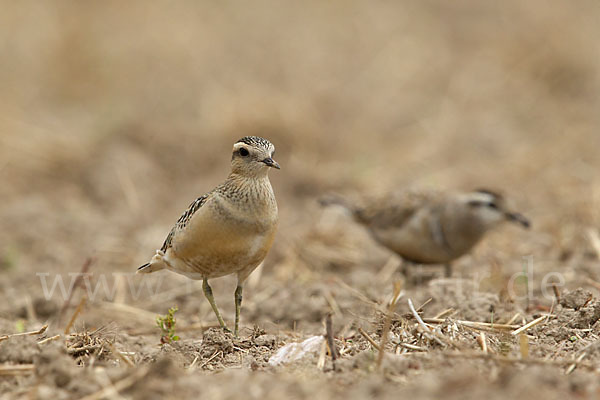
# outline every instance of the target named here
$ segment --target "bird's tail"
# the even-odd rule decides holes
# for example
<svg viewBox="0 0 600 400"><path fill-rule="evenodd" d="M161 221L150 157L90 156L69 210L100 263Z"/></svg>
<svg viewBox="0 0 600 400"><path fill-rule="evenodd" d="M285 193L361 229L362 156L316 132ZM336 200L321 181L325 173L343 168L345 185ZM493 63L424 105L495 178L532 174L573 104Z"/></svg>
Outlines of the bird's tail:
<svg viewBox="0 0 600 400"><path fill-rule="evenodd" d="M166 268L165 264L162 258L165 254L159 250L156 255L153 256L150 262L138 267L136 273L150 273Z"/></svg>
<svg viewBox="0 0 600 400"><path fill-rule="evenodd" d="M351 211L353 210L353 208L346 199L341 196L337 194L328 194L323 196L318 199L319 203L322 207L327 207L332 205L336 205L341 206Z"/></svg>
<svg viewBox="0 0 600 400"><path fill-rule="evenodd" d="M334 205L340 206L346 210L352 217L360 221L361 219L361 215L363 211L362 207L356 205L347 199L337 194L329 194L324 196L319 199L319 203L322 207L326 207Z"/></svg>
<svg viewBox="0 0 600 400"><path fill-rule="evenodd" d="M367 211L361 201L359 201L355 204L347 199L339 195L335 194L329 194L324 196L319 199L319 204L324 207L335 205L343 207L356 221L360 223L364 223L368 221L368 217L369 216L365 215Z"/></svg>

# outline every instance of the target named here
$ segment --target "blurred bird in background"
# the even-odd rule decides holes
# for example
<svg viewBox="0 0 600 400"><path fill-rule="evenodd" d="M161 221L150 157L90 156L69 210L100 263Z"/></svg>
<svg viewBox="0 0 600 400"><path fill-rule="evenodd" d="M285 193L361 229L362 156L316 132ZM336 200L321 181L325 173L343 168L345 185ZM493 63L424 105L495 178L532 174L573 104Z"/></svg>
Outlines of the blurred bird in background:
<svg viewBox="0 0 600 400"><path fill-rule="evenodd" d="M391 193L378 198L360 200L356 205L338 196L328 196L320 200L322 205L338 204L348 209L357 222L367 227L376 241L401 256L404 260L419 264L444 264L447 278L452 274L452 262L470 251L485 235L489 231L507 221L515 223L525 228L530 228L530 221L519 213L512 211L508 206L503 196L493 191L482 189L466 193L456 193L428 190L410 190Z"/></svg>

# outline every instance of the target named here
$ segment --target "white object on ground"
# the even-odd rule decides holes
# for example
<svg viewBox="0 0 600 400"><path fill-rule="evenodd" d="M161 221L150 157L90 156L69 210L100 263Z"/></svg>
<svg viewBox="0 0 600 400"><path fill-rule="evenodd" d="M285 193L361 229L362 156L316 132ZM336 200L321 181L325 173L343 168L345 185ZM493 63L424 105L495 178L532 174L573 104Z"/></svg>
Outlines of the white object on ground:
<svg viewBox="0 0 600 400"><path fill-rule="evenodd" d="M322 335L317 336L313 336L300 343L288 343L277 351L268 361L269 365L275 366L292 362L298 360L311 353L317 353L320 351L321 345L325 339Z"/></svg>

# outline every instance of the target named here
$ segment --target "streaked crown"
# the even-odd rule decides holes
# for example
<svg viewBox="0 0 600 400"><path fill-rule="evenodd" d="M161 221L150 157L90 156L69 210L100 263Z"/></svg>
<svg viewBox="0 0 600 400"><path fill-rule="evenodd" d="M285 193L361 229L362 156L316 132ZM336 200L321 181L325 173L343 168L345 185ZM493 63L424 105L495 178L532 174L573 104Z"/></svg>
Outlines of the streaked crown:
<svg viewBox="0 0 600 400"><path fill-rule="evenodd" d="M238 140L236 143L243 143L250 146L257 148L261 148L271 153L274 149L274 145L268 140L261 137L255 136L247 136Z"/></svg>

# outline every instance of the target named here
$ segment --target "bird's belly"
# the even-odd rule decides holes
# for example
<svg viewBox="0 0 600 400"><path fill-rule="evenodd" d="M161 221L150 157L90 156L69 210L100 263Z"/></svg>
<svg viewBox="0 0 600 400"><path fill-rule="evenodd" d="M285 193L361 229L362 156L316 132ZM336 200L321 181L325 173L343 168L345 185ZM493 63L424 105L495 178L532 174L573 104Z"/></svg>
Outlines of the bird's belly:
<svg viewBox="0 0 600 400"><path fill-rule="evenodd" d="M270 247L275 229L265 231L258 229L256 225L223 221L212 221L204 219L202 224L190 224L183 235L177 236L173 246L173 253L181 262L179 267L173 270L185 269L187 273L198 274L203 278L210 278L223 276L256 267L265 257Z"/></svg>
<svg viewBox="0 0 600 400"><path fill-rule="evenodd" d="M384 245L404 258L419 263L446 263L456 258L448 249L434 241L428 231L419 229L392 229L388 230L375 232L376 238Z"/></svg>

